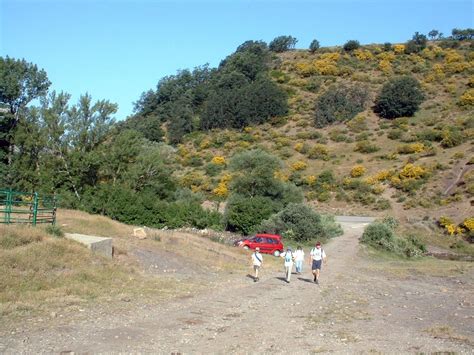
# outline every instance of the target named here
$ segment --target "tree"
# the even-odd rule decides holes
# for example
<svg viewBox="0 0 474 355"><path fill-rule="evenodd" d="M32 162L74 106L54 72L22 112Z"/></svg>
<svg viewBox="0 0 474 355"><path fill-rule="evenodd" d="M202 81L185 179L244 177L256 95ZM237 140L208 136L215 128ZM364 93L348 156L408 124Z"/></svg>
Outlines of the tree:
<svg viewBox="0 0 474 355"><path fill-rule="evenodd" d="M0 112L0 160L1 170L7 170L6 183L10 184L12 182L8 167L12 165L12 157L14 149L14 132L22 116L27 105L33 100L46 94L50 85L46 72L35 65L27 62L23 59L19 60L7 57L0 57L0 108L6 108L7 112Z"/></svg>
<svg viewBox="0 0 474 355"><path fill-rule="evenodd" d="M318 97L315 106L315 121L316 127L323 127L338 122L346 121L351 119L364 110L368 97L368 92L367 88L360 86L352 86L341 85L328 87L328 90Z"/></svg>
<svg viewBox="0 0 474 355"><path fill-rule="evenodd" d="M355 40L349 40L344 44L343 48L346 52L350 52L354 50L359 48L360 46L360 45L359 41Z"/></svg>
<svg viewBox="0 0 474 355"><path fill-rule="evenodd" d="M269 46L269 50L273 52L277 52L278 53L288 51L292 49L294 49L295 46L298 41L297 39L291 36L278 36L270 42Z"/></svg>
<svg viewBox="0 0 474 355"><path fill-rule="evenodd" d="M470 28L464 29L458 29L456 28L452 30L452 38L459 41L464 40L470 40L474 38L474 29Z"/></svg>
<svg viewBox="0 0 474 355"><path fill-rule="evenodd" d="M428 37L429 36L431 40L435 40L439 35L441 33L437 30L434 29L432 30L428 33Z"/></svg>
<svg viewBox="0 0 474 355"><path fill-rule="evenodd" d="M425 48L426 48L427 41L427 37L425 35L418 33L420 32L415 32L415 33L412 38L412 40L408 41L405 46L405 52L406 54L417 53L421 51Z"/></svg>
<svg viewBox="0 0 474 355"><path fill-rule="evenodd" d="M407 116L413 116L416 111L423 100L424 96L419 82L413 76L404 76L389 80L382 88L382 89L375 101L374 112L378 114L381 117L390 119Z"/></svg>
<svg viewBox="0 0 474 355"><path fill-rule="evenodd" d="M311 53L313 53L317 51L320 47L320 44L318 40L316 39L314 39L310 44L309 49Z"/></svg>
<svg viewBox="0 0 474 355"><path fill-rule="evenodd" d="M7 105L16 122L19 120L19 116L21 109L25 108L32 100L37 98L46 94L51 83L49 81L46 73L43 69L39 70L37 66L24 60L17 60L7 57L0 57L0 103Z"/></svg>
<svg viewBox="0 0 474 355"><path fill-rule="evenodd" d="M272 214L284 208L287 204L292 202L296 203L301 202L303 197L300 189L290 183L283 182L275 178L275 173L282 165L281 161L276 157L262 150L253 150L236 154L230 161L229 166L234 176L230 188L231 193L225 214L225 220L228 229L240 231L247 233L251 232L263 220L267 218Z"/></svg>

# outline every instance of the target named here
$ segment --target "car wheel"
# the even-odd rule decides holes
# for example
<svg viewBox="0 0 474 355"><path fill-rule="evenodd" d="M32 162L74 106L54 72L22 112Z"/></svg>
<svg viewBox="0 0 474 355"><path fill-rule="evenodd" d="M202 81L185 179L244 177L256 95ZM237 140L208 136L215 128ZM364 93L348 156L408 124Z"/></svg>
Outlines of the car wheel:
<svg viewBox="0 0 474 355"><path fill-rule="evenodd" d="M248 250L249 248L249 246L245 245L243 248L243 249Z"/></svg>
<svg viewBox="0 0 474 355"><path fill-rule="evenodd" d="M280 251L279 250L275 250L273 253L273 254L275 257L279 257L280 255Z"/></svg>

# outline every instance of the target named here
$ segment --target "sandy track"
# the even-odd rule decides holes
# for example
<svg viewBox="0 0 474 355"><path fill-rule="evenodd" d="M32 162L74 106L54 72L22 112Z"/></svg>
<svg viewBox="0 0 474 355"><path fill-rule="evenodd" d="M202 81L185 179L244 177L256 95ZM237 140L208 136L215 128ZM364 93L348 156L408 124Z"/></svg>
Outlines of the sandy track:
<svg viewBox="0 0 474 355"><path fill-rule="evenodd" d="M472 353L474 311L469 301L473 295L472 274L464 275L464 279L419 278L393 279L370 269L370 264L358 255L358 239L364 226L356 223L344 223L345 234L324 246L329 259L323 269L320 286L313 284L307 262L303 275L293 275L290 285L283 282L283 273L269 272L263 268L261 282L256 283L244 275L232 276L216 290L200 294L195 297L167 303L159 307L138 307L132 312L100 313L61 325L46 325L19 333L4 335L0 342L0 351L8 353L67 352L86 353L111 352L206 353L252 353L275 352L288 353L333 352L344 353L378 351L387 352L420 352L451 351Z"/></svg>

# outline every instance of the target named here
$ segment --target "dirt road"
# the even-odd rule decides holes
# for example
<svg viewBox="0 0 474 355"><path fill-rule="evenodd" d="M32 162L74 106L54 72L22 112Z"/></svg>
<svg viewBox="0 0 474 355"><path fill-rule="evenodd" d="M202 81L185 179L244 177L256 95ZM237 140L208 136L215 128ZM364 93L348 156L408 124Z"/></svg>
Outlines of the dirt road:
<svg viewBox="0 0 474 355"><path fill-rule="evenodd" d="M472 268L456 277L445 278L410 275L394 276L390 273L381 272L378 266L362 257L359 251L358 238L363 230L363 223L344 223L345 233L324 247L328 257L328 264L323 266L320 286L313 284L307 261L303 275L293 275L290 285L284 282L282 273L263 269L261 281L257 283L245 275L232 275L217 289L196 296L167 303L159 307L138 306L132 311L109 313L100 311L80 318L49 323L8 334L4 333L0 343L0 353L70 352L83 353L112 352L196 353L257 353L270 352L293 353L326 352L348 353L357 352L420 352L451 351L472 354L474 343L474 311L472 306L473 282Z"/></svg>

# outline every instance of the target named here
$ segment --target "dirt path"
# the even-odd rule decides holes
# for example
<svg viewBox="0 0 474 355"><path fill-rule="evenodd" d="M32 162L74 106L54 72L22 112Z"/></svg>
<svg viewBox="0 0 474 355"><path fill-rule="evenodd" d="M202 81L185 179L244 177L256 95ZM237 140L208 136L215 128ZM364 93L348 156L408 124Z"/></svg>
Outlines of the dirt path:
<svg viewBox="0 0 474 355"><path fill-rule="evenodd" d="M34 327L26 332L5 335L0 341L0 352L10 353L65 352L87 353L108 352L207 353L252 353L275 352L288 353L333 352L344 353L377 351L394 353L448 351L472 353L474 344L472 293L472 272L457 278L391 277L374 269L371 264L359 256L358 238L363 230L362 224L344 223L345 234L325 246L329 264L324 266L319 286L312 283L307 263L303 276L293 275L290 285L283 282L283 273L268 272L264 269L259 284L244 275L230 275L228 281L216 291L151 308L144 305L133 310L109 314L105 312L71 321Z"/></svg>

